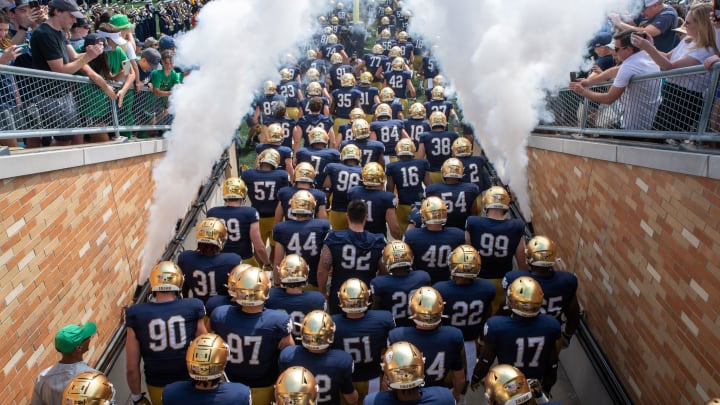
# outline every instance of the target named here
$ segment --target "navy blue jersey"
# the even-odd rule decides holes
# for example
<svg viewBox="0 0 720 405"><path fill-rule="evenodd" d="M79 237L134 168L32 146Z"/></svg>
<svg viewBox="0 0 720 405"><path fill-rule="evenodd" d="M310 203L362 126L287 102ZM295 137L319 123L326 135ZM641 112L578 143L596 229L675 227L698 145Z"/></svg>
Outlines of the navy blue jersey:
<svg viewBox="0 0 720 405"><path fill-rule="evenodd" d="M316 149L309 147L303 147L297 151L297 163L307 162L313 165L316 173L315 182L315 187L320 188L324 182L324 170L327 165L331 163L340 163L340 152L333 148L328 148Z"/></svg>
<svg viewBox="0 0 720 405"><path fill-rule="evenodd" d="M432 100L424 103L427 119L434 112L439 111L445 114L446 118L449 119L451 113L454 108L453 104L446 100Z"/></svg>
<svg viewBox="0 0 720 405"><path fill-rule="evenodd" d="M371 292L375 298L379 298L382 305L381 309L390 311L398 326L410 326L414 325L413 321L409 319L408 307L409 299L417 288L431 285L431 279L429 274L422 270L414 270L405 275L381 275L374 278L370 283Z"/></svg>
<svg viewBox="0 0 720 405"><path fill-rule="evenodd" d="M269 149L274 149L279 152L280 156L280 162L278 168L279 169L287 171L287 168L285 164L286 159L291 159L293 156L293 151L291 147L284 146L280 145L264 144L260 144L256 145L256 154L259 155L263 151Z"/></svg>
<svg viewBox="0 0 720 405"><path fill-rule="evenodd" d="M406 41L402 42L398 41L397 46L401 48L402 56L406 61L409 61L411 56L414 55L414 45L410 42Z"/></svg>
<svg viewBox="0 0 720 405"><path fill-rule="evenodd" d="M446 226L451 227L456 227L464 230L466 221L471 214L472 208L480 194L478 186L474 184L460 182L452 184L448 183L437 183L429 185L426 190L426 196L436 196L441 198L447 206L447 219Z"/></svg>
<svg viewBox="0 0 720 405"><path fill-rule="evenodd" d="M212 296L219 295L228 295L227 284L228 276L232 269L243 261L241 257L234 253L220 253L214 256L205 256L194 250L188 250L181 253L178 257L177 264L183 272L186 285L192 290L194 298L198 298L205 302Z"/></svg>
<svg viewBox="0 0 720 405"><path fill-rule="evenodd" d="M261 95L256 102L257 107L260 109L260 123L264 124L272 117L274 109L279 102L286 103L286 98L278 94L273 94L271 95Z"/></svg>
<svg viewBox="0 0 720 405"><path fill-rule="evenodd" d="M392 70L383 74L384 79L387 83L388 87L393 89L396 98L403 99L407 98L407 81L412 78L412 71L406 71L402 70L400 71Z"/></svg>
<svg viewBox="0 0 720 405"><path fill-rule="evenodd" d="M289 219L288 220L275 224L273 228L273 239L284 247L286 254L297 254L303 257L307 263L310 269L308 277L308 282L313 285L317 285L317 268L324 239L327 235L330 229L330 224L328 220L324 219L313 219L300 221Z"/></svg>
<svg viewBox="0 0 720 405"><path fill-rule="evenodd" d="M390 71L392 68L391 63L392 65L392 58L388 57L387 55L388 51L384 51L384 54L382 59L380 63L381 63L381 70L382 68L381 74L385 72Z"/></svg>
<svg viewBox="0 0 720 405"><path fill-rule="evenodd" d="M363 60L367 69L373 76L373 82L378 82L379 80L375 76L375 74L382 65L384 58L383 54L376 54L368 53L363 56Z"/></svg>
<svg viewBox="0 0 720 405"><path fill-rule="evenodd" d="M208 318L216 308L226 305L231 305L235 306L239 305L234 301L233 302L233 297L226 295L215 295L217 296L210 297L205 304L206 312Z"/></svg>
<svg viewBox="0 0 720 405"><path fill-rule="evenodd" d="M332 113L336 118L340 118L349 119L350 111L354 108L359 107L360 103L361 93L354 88L342 87L332 91L331 95L334 101L335 109Z"/></svg>
<svg viewBox="0 0 720 405"><path fill-rule="evenodd" d="M402 111L403 113L403 108L404 108L401 102L396 98L392 102L388 103L384 103L387 104L391 107L392 112L392 116L391 118L395 120L400 119L399 115ZM374 112L379 104L374 104L372 108L373 113Z"/></svg>
<svg viewBox="0 0 720 405"><path fill-rule="evenodd" d="M423 200L424 194L424 189L423 180L426 174L429 170L429 164L426 159L411 159L409 160L400 160L389 163L386 167L386 174L388 178L392 178L396 188L399 202L399 204L405 204L409 205L415 202Z"/></svg>
<svg viewBox="0 0 720 405"><path fill-rule="evenodd" d="M396 40L391 38L386 39L380 38L376 39L376 44L380 44L383 48L384 50L384 54L387 55L389 51L392 47L396 45Z"/></svg>
<svg viewBox="0 0 720 405"><path fill-rule="evenodd" d="M393 193L382 190L367 189L363 186L354 186L348 193L348 197L350 201L355 200L362 200L367 204L368 210L367 220L364 229L372 233L386 235L386 213L388 209L394 209L398 203Z"/></svg>
<svg viewBox="0 0 720 405"><path fill-rule="evenodd" d="M299 107L299 95L300 85L297 81L293 80L288 81L282 81L277 85L277 89L278 93L286 98L286 107Z"/></svg>
<svg viewBox="0 0 720 405"><path fill-rule="evenodd" d="M534 279L541 285L544 296L542 307L542 312L552 316L562 323L562 313L566 312L570 304L575 298L578 285L577 277L572 273L561 271L553 271L551 275L547 277L543 277L534 274L527 270L514 270L506 273L501 285L506 289L517 277L526 276Z"/></svg>
<svg viewBox="0 0 720 405"><path fill-rule="evenodd" d="M353 381L367 381L383 374L380 365L382 352L386 349L388 334L396 326L390 311L380 310L367 310L362 318L352 319L347 317L343 314L337 314L332 317L336 327L332 348L342 350L351 355L354 362Z"/></svg>
<svg viewBox="0 0 720 405"><path fill-rule="evenodd" d="M309 107L309 102L312 97L308 96L300 101L300 106L303 111L304 116L313 114L312 113ZM322 96L318 98L320 98L323 104L322 109L321 107L321 112L324 111L324 107L330 105L329 101L326 97ZM320 83L322 88L325 89L325 82ZM298 122L299 122L302 117L298 118ZM309 128L308 131L309 133Z"/></svg>
<svg viewBox="0 0 720 405"><path fill-rule="evenodd" d="M280 287L273 287L270 291L268 299L265 304L265 308L272 309L282 310L289 314L293 325L292 334L298 344L300 343L301 333L301 326L306 314L314 310L326 310L326 301L324 296L318 291L304 291L299 294L293 294L287 293L285 289Z"/></svg>
<svg viewBox="0 0 720 405"><path fill-rule="evenodd" d="M362 154L362 158L361 167L370 162L375 162L380 163L380 162L385 150L385 146L379 141L372 140L368 139L364 139L360 140L355 139L350 141L345 141L341 143L340 150L345 146L349 144L355 145L361 150Z"/></svg>
<svg viewBox="0 0 720 405"><path fill-rule="evenodd" d="M458 284L451 280L439 282L432 286L441 294L445 302L444 313L448 318L443 318L443 323L447 325L453 326L461 330L465 341L473 341L482 335L482 317L485 310L490 307L492 301L496 295L495 286L489 281L480 279L476 280L469 284Z"/></svg>
<svg viewBox="0 0 720 405"><path fill-rule="evenodd" d="M450 371L464 370L464 343L462 332L456 327L442 325L432 330L421 330L414 327L398 327L390 332L388 342L392 344L402 341L410 342L419 349L425 359L425 386L444 386L444 380Z"/></svg>
<svg viewBox="0 0 720 405"><path fill-rule="evenodd" d="M391 37L395 37L396 31L396 26L393 24L378 24L377 29L377 34L378 38L379 36L382 31L382 30L387 29L391 32ZM384 14L384 10L381 14L381 18Z"/></svg>
<svg viewBox="0 0 720 405"><path fill-rule="evenodd" d="M372 107L375 103L375 97L379 95L379 91L376 87L368 85L360 85L354 88L361 93L360 102L360 107L364 110L365 114L374 115L374 110L373 112Z"/></svg>
<svg viewBox="0 0 720 405"><path fill-rule="evenodd" d="M465 243L465 235L462 230L452 227L445 227L439 231L431 231L424 227L407 230L403 238L414 253L413 268L425 269L429 273L433 283L450 279L449 259L452 252L455 248Z"/></svg>
<svg viewBox="0 0 720 405"><path fill-rule="evenodd" d="M278 201L277 194L280 189L289 185L289 176L287 172L283 170L263 170L249 169L241 173L241 178L247 186L251 205L257 209L261 218L270 217L274 217L275 211Z"/></svg>
<svg viewBox="0 0 720 405"><path fill-rule="evenodd" d="M351 166L341 163L330 163L325 167L324 174L330 178L331 188L331 205L329 209L340 212L346 212L348 203L348 192L351 188L360 184L362 168L361 166Z"/></svg>
<svg viewBox="0 0 720 405"><path fill-rule="evenodd" d="M310 114L308 113L299 118L297 125L301 127L302 133L302 139L306 147L310 146L308 137L311 130L317 127L322 127L328 133L332 127L334 122L333 119L322 114Z"/></svg>
<svg viewBox="0 0 720 405"><path fill-rule="evenodd" d="M302 346L287 346L280 354L279 363L281 371L293 366L303 366L313 374L318 385L318 393L317 404L341 405L341 394L352 394L355 390L352 380L353 368L353 361L350 355L341 350L331 349L323 353L312 353Z"/></svg>
<svg viewBox="0 0 720 405"><path fill-rule="evenodd" d="M333 271L330 284L328 309L332 313L339 313L337 293L342 283L351 278L358 278L369 285L371 280L376 276L378 269L378 262L382 255L382 251L387 243L384 235L371 233L367 231L361 232L355 232L349 229L337 231L330 231L327 236L325 242L329 249L332 257L332 267Z"/></svg>
<svg viewBox="0 0 720 405"><path fill-rule="evenodd" d="M423 77L427 79L432 79L439 74L439 64L437 60L434 56L424 57L422 64ZM430 99L429 95L425 99Z"/></svg>
<svg viewBox="0 0 720 405"><path fill-rule="evenodd" d="M379 121L373 121L370 125L370 130L375 133L376 137L385 147L384 152L385 156L396 156L395 146L402 136L402 131L404 128L402 121L395 119Z"/></svg>
<svg viewBox="0 0 720 405"><path fill-rule="evenodd" d="M195 388L193 381L178 381L165 387L162 393L162 404L168 405L204 404L209 405L251 405L251 396L249 387L241 383L225 382L221 382L218 387L210 390L203 389L201 390Z"/></svg>
<svg viewBox="0 0 720 405"><path fill-rule="evenodd" d="M442 164L448 159L452 157L452 144L458 137L457 133L450 131L431 131L420 134L419 143L424 145L426 158L428 159L432 171L436 172L441 170Z"/></svg>
<svg viewBox="0 0 720 405"><path fill-rule="evenodd" d="M288 186L280 189L278 193L278 199L280 202L284 218L291 219L295 219L295 217L289 213L290 201L291 197L299 190L305 190L311 193L315 199L316 203L315 216L317 216L320 206L326 205L326 197L325 193L315 188L305 189L301 189L295 186Z"/></svg>
<svg viewBox="0 0 720 405"><path fill-rule="evenodd" d="M481 268L480 277L487 278L500 279L513 268L512 260L523 235L525 226L522 220L518 219L500 220L484 217L473 216L468 218L465 228L470 236L470 244L477 249L481 257Z"/></svg>
<svg viewBox="0 0 720 405"><path fill-rule="evenodd" d="M278 123L282 127L283 131L283 140L281 146L292 148L292 134L296 124L296 121L289 117L283 117L279 118L275 117L270 117L266 125L270 125L274 123Z"/></svg>
<svg viewBox="0 0 720 405"><path fill-rule="evenodd" d="M408 219L409 223L413 224L415 228L419 228L423 226L422 217L419 209L419 205L415 204L411 209L411 211L409 215L408 214Z"/></svg>
<svg viewBox="0 0 720 405"><path fill-rule="evenodd" d="M164 386L174 381L185 380L189 379L185 359L188 346L195 337L198 323L205 315L205 309L201 300L193 298L189 298L163 302L151 302L134 305L126 309L126 326L133 329L139 343L140 351L144 365L144 372L147 383L154 386Z"/></svg>
<svg viewBox="0 0 720 405"><path fill-rule="evenodd" d="M419 387L420 397L419 401L411 403L414 405L456 405L455 399L450 389L439 386ZM408 405L408 401L402 401L398 400L394 392L391 390L371 393L364 398L363 405Z"/></svg>
<svg viewBox="0 0 720 405"><path fill-rule="evenodd" d="M338 132L336 135L336 139L340 141L341 142L348 141L354 139L353 137L352 130L352 123L344 123L346 124L341 124L338 128Z"/></svg>
<svg viewBox="0 0 720 405"><path fill-rule="evenodd" d="M267 387L273 385L279 373L278 367L279 345L280 341L291 333L292 327L289 315L284 311L265 309L259 313L250 314L243 312L241 307L231 306L222 306L214 310L210 318L211 329L221 336L228 345L228 361L226 369L226 373L230 381L244 383L252 388Z"/></svg>
<svg viewBox="0 0 720 405"><path fill-rule="evenodd" d="M326 60L322 59L312 58L314 59L306 59L303 63L303 70L306 71L311 68L315 68L319 73L321 78L325 77L327 73L328 68Z"/></svg>
<svg viewBox="0 0 720 405"><path fill-rule="evenodd" d="M330 85L331 89L338 89L341 87L340 80L345 73L349 73L354 74L354 69L351 65L343 64L338 64L336 65L332 65L329 70L329 73L331 81Z"/></svg>
<svg viewBox="0 0 720 405"><path fill-rule="evenodd" d="M560 323L550 315L541 314L531 318L518 318L507 316L492 316L486 323L484 330L484 343L495 345L495 351L499 364L510 364L518 368L528 378L540 379L548 372L550 365L550 356L561 333Z"/></svg>
<svg viewBox="0 0 720 405"><path fill-rule="evenodd" d="M323 55L325 59L329 60L332 55L339 52L344 51L344 46L338 42L334 44L328 44L322 49ZM338 25L330 25L333 29L333 33L336 34L339 27Z"/></svg>
<svg viewBox="0 0 720 405"><path fill-rule="evenodd" d="M463 163L464 169L464 175L462 181L466 183L471 183L477 185L481 193L492 186L490 178L485 168L485 159L480 156L469 156L457 158Z"/></svg>
<svg viewBox="0 0 720 405"><path fill-rule="evenodd" d="M228 206L212 207L207 213L207 217L214 217L220 219L225 225L227 232L227 239L222 252L234 253L240 255L243 260L249 259L253 256L254 252L250 237L250 225L259 221L259 214L255 208L246 206L234 207Z"/></svg>
<svg viewBox="0 0 720 405"><path fill-rule="evenodd" d="M420 135L425 132L430 132L430 128L428 120L424 119L414 119L410 118L403 121L404 128L408 135L413 141L415 145L416 149L419 145Z"/></svg>

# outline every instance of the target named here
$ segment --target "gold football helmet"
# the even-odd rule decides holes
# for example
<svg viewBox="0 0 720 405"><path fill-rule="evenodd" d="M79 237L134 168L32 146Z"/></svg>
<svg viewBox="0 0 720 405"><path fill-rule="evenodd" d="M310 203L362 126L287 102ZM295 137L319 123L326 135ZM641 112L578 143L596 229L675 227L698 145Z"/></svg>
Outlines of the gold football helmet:
<svg viewBox="0 0 720 405"><path fill-rule="evenodd" d="M283 129L281 125L277 123L273 123L268 126L267 131L268 135L266 139L267 143L281 143L284 139L284 133Z"/></svg>
<svg viewBox="0 0 720 405"><path fill-rule="evenodd" d="M389 87L385 87L380 90L379 96L381 103L391 103L395 98L395 93L393 89ZM380 106L376 107L376 116L377 114L377 109Z"/></svg>
<svg viewBox="0 0 720 405"><path fill-rule="evenodd" d="M365 282L356 278L352 278L345 281L341 286L338 292L339 304L342 310L347 313L357 313L364 312L369 308L370 292Z"/></svg>
<svg viewBox="0 0 720 405"><path fill-rule="evenodd" d="M477 277L481 267L481 257L475 248L471 245L463 244L453 250L449 258L449 266L452 276L464 278L469 278L473 279Z"/></svg>
<svg viewBox="0 0 720 405"><path fill-rule="evenodd" d="M437 85L432 88L431 93L431 99L434 100L440 101L445 99L445 95L444 94L445 90L443 86L439 85Z"/></svg>
<svg viewBox="0 0 720 405"><path fill-rule="evenodd" d="M392 118L392 111L391 107L387 104L385 103L381 103L376 107L375 112L375 117L376 119L382 117Z"/></svg>
<svg viewBox="0 0 720 405"><path fill-rule="evenodd" d="M396 155L399 156L407 156L414 157L416 149L414 142L409 138L401 138L397 143L395 147Z"/></svg>
<svg viewBox="0 0 720 405"><path fill-rule="evenodd" d="M152 292L161 291L174 291L178 292L182 291L184 276L181 269L172 261L162 261L158 263L151 269L149 279Z"/></svg>
<svg viewBox="0 0 720 405"><path fill-rule="evenodd" d="M393 11L392 7L389 6L385 8L385 15L392 15Z"/></svg>
<svg viewBox="0 0 720 405"><path fill-rule="evenodd" d="M374 54L381 54L385 51L384 50L383 46L379 44L375 44L371 49L371 52Z"/></svg>
<svg viewBox="0 0 720 405"><path fill-rule="evenodd" d="M554 242L549 238L545 236L535 236L527 243L526 250L526 262L532 266L545 267L553 267L556 263L557 259L556 252L556 248Z"/></svg>
<svg viewBox="0 0 720 405"><path fill-rule="evenodd" d="M506 189L501 186L491 186L483 195L482 201L484 209L499 209L508 210L510 203L510 197Z"/></svg>
<svg viewBox="0 0 720 405"><path fill-rule="evenodd" d="M386 175L382 167L379 163L375 162L369 162L362 168L362 179L364 186L381 186L385 184L386 179Z"/></svg>
<svg viewBox="0 0 720 405"><path fill-rule="evenodd" d="M228 346L219 335L212 333L206 333L199 336L192 341L189 346L186 355L186 363L189 375L193 380L202 381L214 380L223 377L228 355Z"/></svg>
<svg viewBox="0 0 720 405"><path fill-rule="evenodd" d="M309 68L306 73L306 75L308 82L315 82L319 80L320 75L319 71L315 68Z"/></svg>
<svg viewBox="0 0 720 405"><path fill-rule="evenodd" d="M447 158L441 167L441 174L443 179L448 178L453 178L462 179L464 174L464 166L460 160L456 158Z"/></svg>
<svg viewBox="0 0 720 405"><path fill-rule="evenodd" d="M320 83L316 81L313 81L307 85L307 92L309 96L315 97L316 96L318 97L322 95L322 87Z"/></svg>
<svg viewBox="0 0 720 405"><path fill-rule="evenodd" d="M325 24L327 23L327 19L326 16L322 15L321 15L317 17L319 24Z"/></svg>
<svg viewBox="0 0 720 405"><path fill-rule="evenodd" d="M75 405L115 405L115 390L113 385L105 375L98 371L86 371L75 376L66 386L62 395L62 404Z"/></svg>
<svg viewBox="0 0 720 405"><path fill-rule="evenodd" d="M323 127L319 126L313 128L308 135L310 145L318 143L322 144L327 145L329 141L329 137L328 134Z"/></svg>
<svg viewBox="0 0 720 405"><path fill-rule="evenodd" d="M384 378L389 386L394 389L410 389L424 385L424 357L417 347L410 343L405 341L401 341L395 343L388 347L383 356L383 360L381 366L383 370Z"/></svg>
<svg viewBox="0 0 720 405"><path fill-rule="evenodd" d="M336 16L332 16L330 22L332 25L336 25L339 24L339 18ZM341 5L340 3L339 5Z"/></svg>
<svg viewBox="0 0 720 405"><path fill-rule="evenodd" d="M383 261L388 271L392 274L392 270L399 267L411 267L414 260L414 256L412 251L408 244L402 241L396 240L387 244L383 250Z"/></svg>
<svg viewBox="0 0 720 405"><path fill-rule="evenodd" d="M391 33L389 29L383 29L380 34L380 38L383 39L390 39L391 37Z"/></svg>
<svg viewBox="0 0 720 405"><path fill-rule="evenodd" d="M341 87L351 87L355 85L355 78L353 74L351 73L344 73L341 77Z"/></svg>
<svg viewBox="0 0 720 405"><path fill-rule="evenodd" d="M296 183L299 182L313 183L316 175L315 169L313 165L307 162L301 162L295 167L294 172L294 180Z"/></svg>
<svg viewBox="0 0 720 405"><path fill-rule="evenodd" d="M372 83L373 81L373 77L372 73L365 71L367 72L363 72L360 76L360 84L364 85L368 85Z"/></svg>
<svg viewBox="0 0 720 405"><path fill-rule="evenodd" d="M351 129L354 139L365 139L369 138L370 134L370 126L365 119L356 119L353 123Z"/></svg>
<svg viewBox="0 0 720 405"><path fill-rule="evenodd" d="M327 39L327 43L330 44L336 44L338 43L338 39L337 35L333 34L330 34ZM333 64L335 64L334 61ZM332 60L331 61L332 63Z"/></svg>
<svg viewBox="0 0 720 405"><path fill-rule="evenodd" d="M289 213L293 215L312 215L315 213L316 201L313 195L309 191L305 190L298 190L290 199Z"/></svg>
<svg viewBox="0 0 720 405"><path fill-rule="evenodd" d="M341 153L341 160L344 161L353 159L359 162L361 161L361 152L360 148L355 145L349 144L342 148Z"/></svg>
<svg viewBox="0 0 720 405"><path fill-rule="evenodd" d="M223 184L222 191L224 201L225 200L245 200L247 196L247 186L241 178L235 177L227 178Z"/></svg>
<svg viewBox="0 0 720 405"><path fill-rule="evenodd" d="M263 93L266 95L272 95L276 94L276 86L274 82L269 80L264 82L263 87Z"/></svg>
<svg viewBox="0 0 720 405"><path fill-rule="evenodd" d="M309 59L316 59L317 57L317 53L315 50L311 49L308 49L306 53L306 58ZM313 69L315 68L311 68L309 69Z"/></svg>
<svg viewBox="0 0 720 405"><path fill-rule="evenodd" d="M439 224L444 225L447 220L447 207L444 201L440 197L432 196L423 200L420 210L422 220L424 224Z"/></svg>
<svg viewBox="0 0 720 405"><path fill-rule="evenodd" d="M472 149L473 149L471 141L464 137L459 137L452 143L452 157L467 157L472 155Z"/></svg>
<svg viewBox="0 0 720 405"><path fill-rule="evenodd" d="M446 81L443 75L436 75L433 79L433 87L440 86L444 86L446 85Z"/></svg>
<svg viewBox="0 0 720 405"><path fill-rule="evenodd" d="M309 267L307 263L303 258L303 257L296 254L289 254L281 261L279 268L280 284L301 283L306 282L309 274Z"/></svg>
<svg viewBox="0 0 720 405"><path fill-rule="evenodd" d="M435 111L430 114L429 119L429 124L431 128L432 129L433 129L437 127L442 127L444 130L447 126L447 119L444 113L440 111Z"/></svg>
<svg viewBox="0 0 720 405"><path fill-rule="evenodd" d="M343 60L342 55L336 52L331 55L330 60L331 64L335 65L338 64L342 64L343 62ZM331 37L333 36L335 35L331 35Z"/></svg>
<svg viewBox="0 0 720 405"><path fill-rule="evenodd" d="M392 70L397 71L402 71L404 68L405 63L402 57L398 56L393 59L391 66Z"/></svg>
<svg viewBox="0 0 720 405"><path fill-rule="evenodd" d="M485 395L490 405L519 404L523 404L532 399L532 391L523 373L513 366L505 364L498 364L490 369L484 380Z"/></svg>
<svg viewBox="0 0 720 405"><path fill-rule="evenodd" d="M197 227L196 232L196 237L197 243L204 243L217 246L221 249L223 248L226 241L227 235L226 227L220 219L209 217L201 222Z"/></svg>
<svg viewBox="0 0 720 405"><path fill-rule="evenodd" d="M508 286L506 299L508 307L516 314L523 317L536 317L540 312L544 296L542 289L538 282L530 277L524 276L516 279Z"/></svg>
<svg viewBox="0 0 720 405"><path fill-rule="evenodd" d="M253 267L249 264L245 263L240 264L235 266L231 271L228 276L228 281L226 286L228 289L229 296L233 297L237 296L235 290L237 281L240 273L244 270Z"/></svg>
<svg viewBox="0 0 720 405"><path fill-rule="evenodd" d="M349 118L352 122L353 121L357 119L365 119L365 114L362 108L353 108L349 114Z"/></svg>
<svg viewBox="0 0 720 405"><path fill-rule="evenodd" d="M416 102L410 106L409 113L410 117L417 120L417 119L421 120L425 118L426 116L426 110L423 104L418 102Z"/></svg>
<svg viewBox="0 0 720 405"><path fill-rule="evenodd" d="M235 284L235 301L242 306L255 306L262 305L267 300L270 288L270 282L265 272L261 269L257 267L250 267L239 272Z"/></svg>
<svg viewBox="0 0 720 405"><path fill-rule="evenodd" d="M284 68L280 70L280 76L282 81L288 81L292 79L292 73L289 69L285 68Z"/></svg>
<svg viewBox="0 0 720 405"><path fill-rule="evenodd" d="M325 35L329 35L333 33L332 28L333 27L327 26L323 28L323 32Z"/></svg>
<svg viewBox="0 0 720 405"><path fill-rule="evenodd" d="M334 342L335 324L331 317L327 312L320 310L313 310L306 315L302 323L301 337L303 346L308 349L313 350L321 350L326 349Z"/></svg>
<svg viewBox="0 0 720 405"><path fill-rule="evenodd" d="M435 327L441 323L444 307L444 302L440 293L434 288L425 286L417 289L409 300L409 318L413 320L417 325L427 327Z"/></svg>
<svg viewBox="0 0 720 405"><path fill-rule="evenodd" d="M390 21L388 17L387 16L383 16L382 18L381 16L380 24L383 25L389 25L390 23Z"/></svg>
<svg viewBox="0 0 720 405"><path fill-rule="evenodd" d="M398 41L403 42L404 42L408 41L409 37L408 33L405 31L400 31L397 35Z"/></svg>
<svg viewBox="0 0 720 405"><path fill-rule="evenodd" d="M274 168L272 169L276 169L280 164L281 157L279 152L275 149L271 148L267 148L258 155L257 162L258 165L263 164L268 164Z"/></svg>
<svg viewBox="0 0 720 405"><path fill-rule="evenodd" d="M275 405L315 405L318 397L318 385L312 373L304 367L298 366L293 366L282 372L276 381L274 388L275 394Z"/></svg>
<svg viewBox="0 0 720 405"><path fill-rule="evenodd" d="M391 47L388 53L389 58L393 58L393 63L395 58L403 56L402 51L402 49L398 46L395 46ZM394 63L390 66L394 67ZM400 69L392 69L395 70L402 70Z"/></svg>

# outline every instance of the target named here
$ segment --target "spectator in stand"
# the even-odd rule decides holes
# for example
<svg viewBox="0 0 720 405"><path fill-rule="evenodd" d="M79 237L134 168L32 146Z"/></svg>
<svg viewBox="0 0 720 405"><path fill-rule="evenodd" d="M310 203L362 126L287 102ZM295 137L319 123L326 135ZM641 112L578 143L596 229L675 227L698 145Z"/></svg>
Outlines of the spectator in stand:
<svg viewBox="0 0 720 405"><path fill-rule="evenodd" d="M177 84L181 83L183 78L182 74L174 70L174 61L173 63L174 53L172 50L165 50L161 52L161 61L163 68L162 70L153 70L150 81L153 87L153 94L160 99L163 110L159 115L155 117L154 125L162 124L169 121L169 97L172 93L172 88Z"/></svg>
<svg viewBox="0 0 720 405"><path fill-rule="evenodd" d="M0 76L0 129L16 129L14 122L14 113L20 100L16 85L13 76L8 74L4 74ZM0 56L0 65L9 65L13 64L16 58L22 54L23 48L14 46L8 34L10 20L5 13L0 13L0 49L2 49ZM0 139L0 146L18 147L17 139Z"/></svg>
<svg viewBox="0 0 720 405"><path fill-rule="evenodd" d="M158 40L151 36L147 37L143 43L143 50L145 49L152 48L157 50L159 47L159 42Z"/></svg>
<svg viewBox="0 0 720 405"><path fill-rule="evenodd" d="M636 20L634 25L623 22L616 13L609 16L615 28L621 31L634 30L640 33L646 33L653 37L654 43L657 49L662 52L668 52L674 48L677 43L677 37L673 29L677 27L678 15L674 8L663 3L663 0L644 0L644 6L640 16Z"/></svg>
<svg viewBox="0 0 720 405"><path fill-rule="evenodd" d="M594 62L592 70L591 76L606 70L616 65L614 57L614 42L611 34L603 32L596 35L592 42L593 48L598 57Z"/></svg>
<svg viewBox="0 0 720 405"><path fill-rule="evenodd" d="M148 84L153 70L157 70L161 68L161 54L156 48L147 48L142 51L141 57L138 62L138 67L139 75L135 78L136 82L136 88L142 88L143 86Z"/></svg>
<svg viewBox="0 0 720 405"><path fill-rule="evenodd" d="M47 19L44 10L40 7L31 9L29 6L29 0L15 0L14 6L9 7L11 20L14 16L14 22L11 30L12 42L17 45L25 43L29 38L31 30L36 30L39 25Z"/></svg>
<svg viewBox="0 0 720 405"><path fill-rule="evenodd" d="M89 34L90 27L87 19L78 19L73 25L70 31L69 37L68 41L73 48L77 52L81 52L84 46L85 37Z"/></svg>

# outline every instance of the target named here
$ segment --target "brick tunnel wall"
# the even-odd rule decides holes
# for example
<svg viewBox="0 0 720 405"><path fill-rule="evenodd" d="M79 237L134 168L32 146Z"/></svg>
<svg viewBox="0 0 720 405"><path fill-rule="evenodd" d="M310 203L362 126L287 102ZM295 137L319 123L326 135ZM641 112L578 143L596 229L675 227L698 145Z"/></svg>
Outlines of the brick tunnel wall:
<svg viewBox="0 0 720 405"><path fill-rule="evenodd" d="M154 188L151 175L152 165L164 154L157 153L148 155L2 180L0 191L0 331L5 350L0 351L1 380L0 401L5 404L28 404L34 382L41 370L57 362L59 355L54 349L53 338L58 328L65 324L92 321L98 324L98 331L84 359L93 366L121 321L122 307L131 303L145 237L144 221Z"/></svg>
<svg viewBox="0 0 720 405"><path fill-rule="evenodd" d="M699 177L586 158L528 147L530 188L536 234L547 234L557 242L560 256L579 279L579 299L586 313L586 322L635 403L701 403L708 397L720 396L720 232L720 181Z"/></svg>

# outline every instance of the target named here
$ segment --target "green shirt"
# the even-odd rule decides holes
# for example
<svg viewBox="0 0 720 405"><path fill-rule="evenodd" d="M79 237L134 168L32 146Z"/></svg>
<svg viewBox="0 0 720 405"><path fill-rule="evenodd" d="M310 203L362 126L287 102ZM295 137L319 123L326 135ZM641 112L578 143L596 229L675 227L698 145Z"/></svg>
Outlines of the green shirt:
<svg viewBox="0 0 720 405"><path fill-rule="evenodd" d="M154 88L164 91L170 91L177 83L182 83L183 75L175 70L170 71L169 75L165 75L165 71L161 69L152 71L150 81ZM166 106L168 97L160 97L164 106Z"/></svg>

